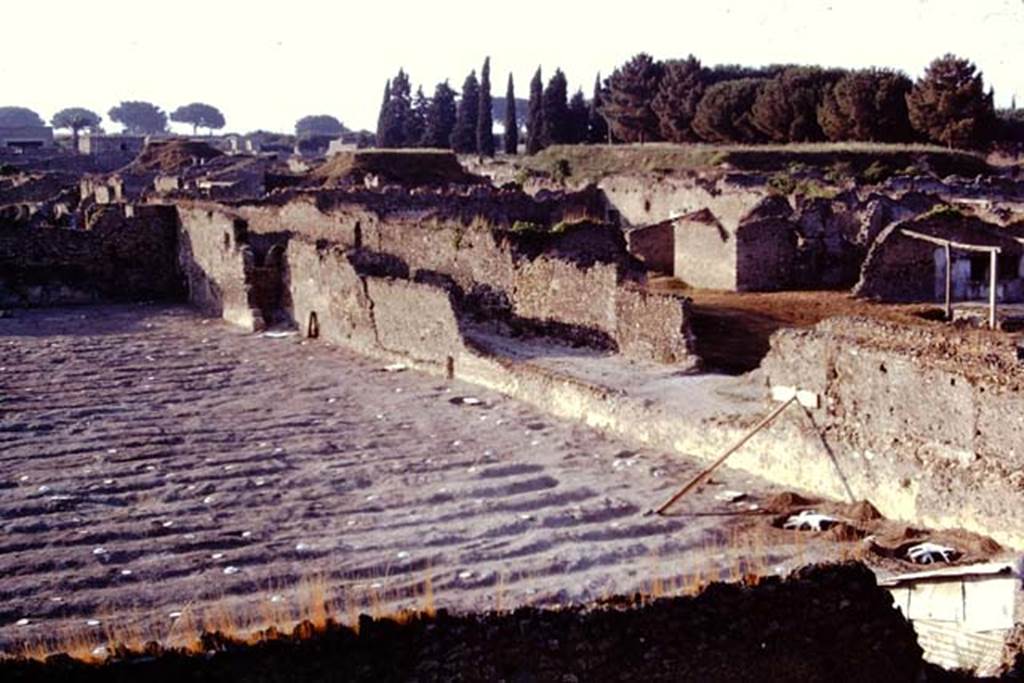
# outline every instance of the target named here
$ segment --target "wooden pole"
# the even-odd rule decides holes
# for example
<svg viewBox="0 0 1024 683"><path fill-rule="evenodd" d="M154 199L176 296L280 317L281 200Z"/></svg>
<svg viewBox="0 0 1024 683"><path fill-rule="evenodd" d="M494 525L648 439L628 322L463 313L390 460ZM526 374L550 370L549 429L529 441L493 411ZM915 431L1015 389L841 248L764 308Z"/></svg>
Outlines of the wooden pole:
<svg viewBox="0 0 1024 683"><path fill-rule="evenodd" d="M738 441L726 451L708 467L701 472L655 511L661 515L681 498L704 481L731 455L742 447L749 439L776 419L786 408L798 400L795 392L794 395L777 407L759 422Z"/></svg>
<svg viewBox="0 0 1024 683"><path fill-rule="evenodd" d="M996 315L997 269L997 263L998 255L996 251L990 252L990 276L989 315L989 325L990 329L996 329Z"/></svg>
<svg viewBox="0 0 1024 683"><path fill-rule="evenodd" d="M945 317L947 321L951 321L953 317L952 308L952 294L951 290L952 284L952 273L951 250L951 245L947 242L944 246L945 258Z"/></svg>

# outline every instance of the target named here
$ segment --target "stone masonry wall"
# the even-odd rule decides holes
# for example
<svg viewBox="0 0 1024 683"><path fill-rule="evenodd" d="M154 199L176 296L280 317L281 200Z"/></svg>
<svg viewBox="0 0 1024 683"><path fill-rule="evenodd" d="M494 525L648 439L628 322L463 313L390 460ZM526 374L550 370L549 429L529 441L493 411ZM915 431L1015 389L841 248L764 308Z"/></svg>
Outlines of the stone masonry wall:
<svg viewBox="0 0 1024 683"><path fill-rule="evenodd" d="M947 330L913 329L862 319L831 319L810 330L787 330L776 333L762 369L770 384L795 386L821 394L824 407L811 413L816 430L799 411L789 411L789 427L806 433L808 441L825 442L835 459L835 465L855 494L870 499L885 515L939 527L961 527L985 533L1019 546L1024 538L1024 522L1017 513L1024 502L1024 397L1020 394L1024 370L1016 359L1016 350L1009 341L995 342L980 334L953 340Z"/></svg>
<svg viewBox="0 0 1024 683"><path fill-rule="evenodd" d="M630 229L626 232L626 236L629 252L641 259L649 270L655 271L665 274L673 274L675 241L674 234L674 225L670 220L649 226Z"/></svg>
<svg viewBox="0 0 1024 683"><path fill-rule="evenodd" d="M309 332L311 315L315 314L319 336L329 341L369 354L384 352L404 356L414 361L443 366L449 357L455 358L465 349L455 306L448 291L437 286L401 279L360 274L351 261L352 253L337 246L320 245L301 239L294 239L288 243L283 272L285 287L284 303L287 313L305 334Z"/></svg>
<svg viewBox="0 0 1024 683"><path fill-rule="evenodd" d="M107 301L155 300L176 299L182 296L183 289L176 262L177 242L176 216L172 207L134 207L130 217L125 216L126 206L110 207L102 223L88 231L53 228L0 228L0 306L30 306L61 305Z"/></svg>
<svg viewBox="0 0 1024 683"><path fill-rule="evenodd" d="M505 313L549 330L565 326L632 357L663 362L694 361L684 302L675 296L623 294L631 281L642 280L642 268L626 252L624 239L616 229L600 226L572 228L554 235L530 231L520 233L493 228L478 222L440 221L418 211L394 212L382 217L360 205L342 204L323 211L306 195L280 205L240 205L194 204L183 206L183 224L212 233L228 235L235 220L245 221L248 241L258 255L276 244L288 244L289 289L299 324L306 324L301 290L308 278L338 278L324 273L322 263L292 251L291 244L297 240L374 254L390 263L386 274L416 281L448 282L471 301L482 289L507 307ZM206 236L202 250L210 256L199 270L220 272L221 291L199 299L229 299L240 310L244 301L246 266L217 246L217 237ZM197 277L197 289L202 292L205 279ZM324 256L323 264L333 264L336 257ZM222 276L225 269L235 274L231 280ZM350 325L341 336L354 334Z"/></svg>
<svg viewBox="0 0 1024 683"><path fill-rule="evenodd" d="M189 301L207 314L221 316L226 320L250 330L262 329L265 323L262 311L257 307L253 281L257 272L256 254L248 243L247 225L244 219L229 211L187 207L178 207L180 228L179 245L179 264L187 285Z"/></svg>

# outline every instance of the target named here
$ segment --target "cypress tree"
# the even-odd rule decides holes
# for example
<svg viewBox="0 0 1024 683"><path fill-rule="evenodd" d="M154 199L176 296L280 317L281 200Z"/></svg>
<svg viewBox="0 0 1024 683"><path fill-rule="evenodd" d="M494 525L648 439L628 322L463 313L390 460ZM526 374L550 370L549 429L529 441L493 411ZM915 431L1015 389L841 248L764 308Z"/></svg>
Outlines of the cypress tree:
<svg viewBox="0 0 1024 683"><path fill-rule="evenodd" d="M543 87L541 70L539 66L531 82L527 126L527 141L526 148L527 154L534 154L543 149L542 139L543 117Z"/></svg>
<svg viewBox="0 0 1024 683"><path fill-rule="evenodd" d="M479 84L474 70L467 77L463 85L461 97L458 107L456 121L451 138L451 145L454 151L464 154L477 153L477 130L479 107Z"/></svg>
<svg viewBox="0 0 1024 683"><path fill-rule="evenodd" d="M381 106L378 117L376 134L376 138L378 141L381 139L383 131L386 112L390 101L390 79L388 79L385 84L383 100Z"/></svg>
<svg viewBox="0 0 1024 683"><path fill-rule="evenodd" d="M544 147L569 142L570 132L571 127L567 102L567 81L560 69L557 69L543 92L542 100L543 108L543 120L541 130L541 142Z"/></svg>
<svg viewBox="0 0 1024 683"><path fill-rule="evenodd" d="M518 149L518 126L515 95L514 90L513 77L511 73L509 75L505 101L505 115L504 126L505 130L504 147L506 154L515 155Z"/></svg>
<svg viewBox="0 0 1024 683"><path fill-rule="evenodd" d="M588 133L587 142L594 144L599 144L608 141L608 129L607 124L600 110L605 92L601 85L600 73L595 78L593 95L589 104L588 123Z"/></svg>
<svg viewBox="0 0 1024 683"><path fill-rule="evenodd" d="M383 108L382 121L378 128L377 145L383 148L396 148L416 144L416 141L408 139L410 133L412 113L411 86L407 75L401 68L397 74L390 82L390 98Z"/></svg>
<svg viewBox="0 0 1024 683"><path fill-rule="evenodd" d="M427 111L424 133L420 144L425 147L438 148L450 148L452 132L454 128L457 115L456 94L446 81L437 85Z"/></svg>
<svg viewBox="0 0 1024 683"><path fill-rule="evenodd" d="M493 157L495 153L493 130L493 117L490 76L490 66L489 57L487 57L482 67L481 73L476 132L477 151L482 156Z"/></svg>
<svg viewBox="0 0 1024 683"><path fill-rule="evenodd" d="M570 100L568 106L568 126L566 142L570 144L580 144L587 141L588 131L589 108L584 95L580 88Z"/></svg>
<svg viewBox="0 0 1024 683"><path fill-rule="evenodd" d="M430 101L425 95L421 85L417 90L416 94L413 100L404 138L406 147L415 147L422 146L425 133L427 117L430 109Z"/></svg>

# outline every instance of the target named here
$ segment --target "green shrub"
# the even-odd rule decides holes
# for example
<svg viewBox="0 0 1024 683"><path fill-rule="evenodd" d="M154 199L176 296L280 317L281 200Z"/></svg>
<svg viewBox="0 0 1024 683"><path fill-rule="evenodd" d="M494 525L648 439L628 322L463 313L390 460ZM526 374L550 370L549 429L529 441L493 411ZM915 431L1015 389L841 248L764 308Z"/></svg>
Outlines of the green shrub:
<svg viewBox="0 0 1024 683"><path fill-rule="evenodd" d="M553 180L560 184L564 184L566 180L570 177L572 173L570 163L566 158L559 158L553 162L550 174Z"/></svg>
<svg viewBox="0 0 1024 683"><path fill-rule="evenodd" d="M865 169L860 173L860 180L866 183L875 184L882 182L892 174L891 169L885 164L877 160L875 160Z"/></svg>

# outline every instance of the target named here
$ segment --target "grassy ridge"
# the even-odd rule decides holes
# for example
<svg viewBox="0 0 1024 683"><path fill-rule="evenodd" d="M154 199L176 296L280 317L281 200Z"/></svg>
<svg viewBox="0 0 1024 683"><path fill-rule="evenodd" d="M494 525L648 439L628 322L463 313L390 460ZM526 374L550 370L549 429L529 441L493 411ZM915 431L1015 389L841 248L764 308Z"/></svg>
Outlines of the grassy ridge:
<svg viewBox="0 0 1024 683"><path fill-rule="evenodd" d="M845 143L815 143L780 145L729 145L652 143L643 145L552 146L531 157L521 157L518 162L531 171L550 173L564 159L573 179L598 180L615 174L651 174L670 175L674 173L720 168L769 173L788 170L801 166L852 177L867 173L881 179L897 173L931 172L939 176L952 175L971 176L993 172L983 156L971 152L921 144Z"/></svg>

